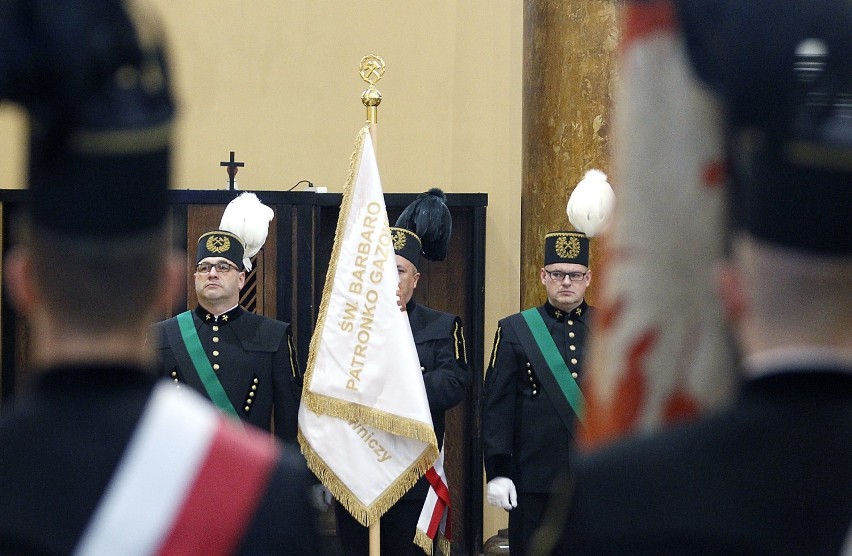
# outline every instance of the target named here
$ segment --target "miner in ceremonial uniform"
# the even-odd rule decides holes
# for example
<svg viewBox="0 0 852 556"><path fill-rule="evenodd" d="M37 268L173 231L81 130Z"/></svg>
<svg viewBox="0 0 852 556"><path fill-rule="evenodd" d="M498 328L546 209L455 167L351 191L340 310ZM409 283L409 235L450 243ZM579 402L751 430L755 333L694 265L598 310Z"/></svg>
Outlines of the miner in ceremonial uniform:
<svg viewBox="0 0 852 556"><path fill-rule="evenodd" d="M463 400L470 381L462 323L459 317L430 308L416 302L412 296L421 276L417 269L422 257L432 260L444 260L451 230L450 215L441 189L433 189L416 199L397 220L397 226L390 229L395 251L399 281L399 304L407 312L418 356L439 449L443 446L445 429L445 413ZM414 541L419 517L429 490L429 482L424 476L392 507L381 518L381 552L385 554L422 556L423 551ZM345 555L368 555L368 531L337 503L336 512L338 532ZM420 222L420 232L426 238L423 242L418 234L416 220Z"/></svg>
<svg viewBox="0 0 852 556"><path fill-rule="evenodd" d="M32 121L25 219L15 222L15 244L4 256L4 286L29 332L22 383L4 403L0 426L0 555L136 554L317 554L319 538L309 500L310 474L297 448L268 441L268 436L223 418L205 399L188 390L181 394L154 373L152 348L144 341L152 319L170 306L183 278L180 259L167 247L167 199L173 106L164 54L156 20L136 1L132 15L123 3L79 0L25 0L4 2L0 17L0 97L23 105Z"/></svg>
<svg viewBox="0 0 852 556"><path fill-rule="evenodd" d="M513 556L522 555L542 516L552 481L567 463L582 402L578 386L582 379L584 358L594 310L585 302L585 292L592 278L589 266L589 238L581 232L557 231L546 234L544 261L539 277L548 297L544 304L510 316L499 321L485 381L482 419L484 461L486 474L488 503L509 511L509 543Z"/></svg>
<svg viewBox="0 0 852 556"><path fill-rule="evenodd" d="M240 294L246 279L243 241L234 233L223 230L214 230L201 235L198 241L194 277L198 305L194 310L185 312L155 325L161 374L169 378L180 388L189 387L202 393L223 411L268 431L274 430L275 435L284 440L295 440L301 387L301 379L290 324L245 311L239 304Z"/></svg>

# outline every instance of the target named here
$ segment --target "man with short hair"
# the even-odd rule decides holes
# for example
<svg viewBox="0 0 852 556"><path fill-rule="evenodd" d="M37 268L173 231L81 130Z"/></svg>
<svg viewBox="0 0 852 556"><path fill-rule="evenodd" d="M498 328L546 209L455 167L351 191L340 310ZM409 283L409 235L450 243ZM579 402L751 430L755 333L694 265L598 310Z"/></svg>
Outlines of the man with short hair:
<svg viewBox="0 0 852 556"><path fill-rule="evenodd" d="M290 324L248 312L239 305L240 293L245 284L244 249L242 240L234 233L222 230L214 230L201 235L198 241L195 263L194 282L199 305L194 310L183 313L155 325L155 336L158 340L159 369L161 374L169 378L179 387L186 385L198 391L213 401L221 410L267 431L274 430L275 435L284 440L295 441L302 384Z"/></svg>
<svg viewBox="0 0 852 556"><path fill-rule="evenodd" d="M204 554L206 529L184 531L182 525L192 512L192 488L221 510L205 509L204 521L230 533L212 537L224 553L317 553L319 539L308 495L310 476L296 448L281 449L244 430L219 429L217 440L203 436L202 430L216 430L219 417L200 400L184 395L176 402L191 409L174 413L167 432L146 426L174 400L155 386L156 374L152 372L153 354L144 341L151 318L170 306L182 275L176 255L167 256L162 246L166 238L163 227L123 237L71 237L37 223L27 227L23 241L5 259L7 286L18 310L27 317L32 330L30 367L36 372L17 401L5 410L0 425L0 490L0 552L7 554L68 554L81 546L108 546L117 553L154 543L197 548ZM212 456L219 445L230 446L209 474L184 466L184 457ZM150 488L158 493L158 500L174 500L181 512L170 513L165 502L147 505L143 493ZM158 437L137 460L130 446L144 446L142 430ZM106 509L132 498L131 514L114 514ZM166 530L150 531L135 520L137 515L146 515L146 524L163 522ZM140 259L151 274L149 279L138 281ZM203 442L199 450L185 455L182 447ZM177 472L185 468L180 485L171 488ZM147 461L154 467L134 468L134 461ZM245 497L236 507L231 505L235 497Z"/></svg>
<svg viewBox="0 0 852 556"><path fill-rule="evenodd" d="M484 460L486 473L488 503L509 511L509 545L513 555L523 555L533 533L541 520L552 481L568 462L569 449L572 444L578 411L582 411L578 383L582 376L585 351L591 326L592 308L585 302L585 292L591 282L589 264L589 238L580 232L559 231L546 234L544 264L540 271L540 279L548 298L542 306L509 316L498 323L489 367L485 379L482 415Z"/></svg>
<svg viewBox="0 0 852 556"><path fill-rule="evenodd" d="M0 51L0 95L27 106L32 125L28 196L16 243L4 257L4 286L29 332L23 356L29 374L0 417L0 555L133 554L317 554L319 538L309 500L310 475L300 452L223 418L209 403L189 390L181 393L155 375L153 350L144 342L152 320L171 306L182 279L181 265L167 244L168 179L173 108L162 45L153 21L129 14L122 3L48 0L7 1L0 16L0 36L16 38ZM127 73L151 77L143 81L123 79Z"/></svg>

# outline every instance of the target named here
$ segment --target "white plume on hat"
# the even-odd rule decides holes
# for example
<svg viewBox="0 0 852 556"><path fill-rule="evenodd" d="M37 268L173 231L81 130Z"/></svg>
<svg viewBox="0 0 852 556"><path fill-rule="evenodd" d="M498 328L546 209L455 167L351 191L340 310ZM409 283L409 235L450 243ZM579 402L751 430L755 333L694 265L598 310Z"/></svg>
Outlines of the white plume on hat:
<svg viewBox="0 0 852 556"><path fill-rule="evenodd" d="M274 211L269 207L263 204L254 193L243 192L226 206L219 226L221 230L232 232L242 239L245 247L243 262L247 272L252 268L250 259L257 254L265 242L268 235L269 223L274 218Z"/></svg>
<svg viewBox="0 0 852 556"><path fill-rule="evenodd" d="M589 237L593 237L606 229L613 216L615 199L614 192L607 180L607 176L602 171L590 168L569 197L566 209L569 220L576 229Z"/></svg>

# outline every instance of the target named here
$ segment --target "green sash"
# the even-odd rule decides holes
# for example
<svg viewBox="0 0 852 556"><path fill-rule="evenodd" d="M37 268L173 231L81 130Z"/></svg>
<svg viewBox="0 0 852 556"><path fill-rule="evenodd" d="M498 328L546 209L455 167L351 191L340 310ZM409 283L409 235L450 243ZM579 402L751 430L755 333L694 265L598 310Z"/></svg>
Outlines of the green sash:
<svg viewBox="0 0 852 556"><path fill-rule="evenodd" d="M190 358L203 384L206 391L214 405L225 413L239 419L239 415L232 404L217 377L205 353L197 333L191 312L187 311L176 316L182 338Z"/></svg>
<svg viewBox="0 0 852 556"><path fill-rule="evenodd" d="M586 403L578 384L574 379L559 351L537 308L531 308L521 312L543 357L566 399L581 423L584 423L584 412Z"/></svg>

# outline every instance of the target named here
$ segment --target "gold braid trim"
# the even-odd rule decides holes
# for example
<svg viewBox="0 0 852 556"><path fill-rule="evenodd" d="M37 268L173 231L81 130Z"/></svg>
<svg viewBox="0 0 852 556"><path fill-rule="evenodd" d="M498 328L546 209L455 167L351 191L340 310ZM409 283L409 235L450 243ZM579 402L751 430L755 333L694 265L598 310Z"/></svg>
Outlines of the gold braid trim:
<svg viewBox="0 0 852 556"><path fill-rule="evenodd" d="M294 342L291 334L288 328L287 339L291 376L295 379L302 380L299 375L298 368L298 362L296 356L296 351Z"/></svg>
<svg viewBox="0 0 852 556"><path fill-rule="evenodd" d="M790 141L785 149L789 157L797 163L810 165L825 169L836 171L848 171L852 170L852 160L848 147L834 147L821 145L811 142L798 140L800 141Z"/></svg>
<svg viewBox="0 0 852 556"><path fill-rule="evenodd" d="M147 153L162 150L170 144L173 127L171 121L145 128L113 130L81 130L72 134L69 141L74 150L90 155L114 155Z"/></svg>
<svg viewBox="0 0 852 556"><path fill-rule="evenodd" d="M374 523L406 493L432 465L437 457L437 451L435 446L427 446L418 458L369 506L364 506L346 485L313 449L307 439L299 429L298 434L298 440L310 470L315 474L334 497L356 520L367 528Z"/></svg>
<svg viewBox="0 0 852 556"><path fill-rule="evenodd" d="M333 285L333 279L336 274L338 261L341 248L340 243L345 231L344 228L350 214L352 201L352 194L360 166L361 152L365 138L370 141L369 124L365 124L361 129L356 137L355 146L353 153L350 159L349 172L344 188L339 216L335 232L333 247L324 285L318 317L309 347L309 355L306 372L304 378L304 392L308 391L312 377L316 355L319 348Z"/></svg>
<svg viewBox="0 0 852 556"><path fill-rule="evenodd" d="M467 357L466 347L462 324L458 320L454 322L453 335L455 342L455 354L456 360L466 366L468 364Z"/></svg>
<svg viewBox="0 0 852 556"><path fill-rule="evenodd" d="M501 339L501 333L502 331L501 326L498 325L492 350L492 354L489 363L489 368L494 368L496 361L497 356L497 352Z"/></svg>

